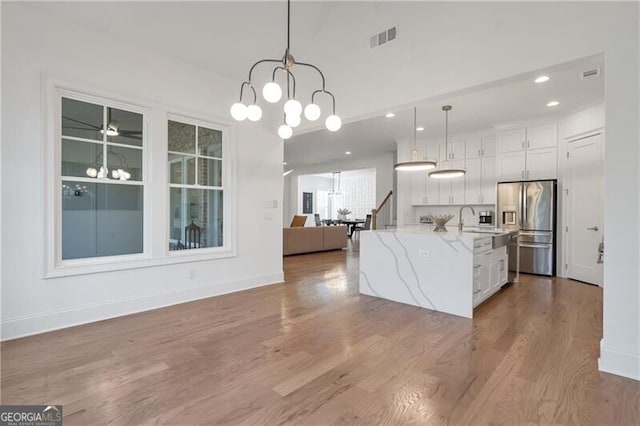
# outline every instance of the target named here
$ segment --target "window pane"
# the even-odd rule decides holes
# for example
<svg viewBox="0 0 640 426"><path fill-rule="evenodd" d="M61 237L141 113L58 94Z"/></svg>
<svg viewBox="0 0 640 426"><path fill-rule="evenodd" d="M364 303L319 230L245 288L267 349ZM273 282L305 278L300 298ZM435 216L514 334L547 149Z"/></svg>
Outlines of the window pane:
<svg viewBox="0 0 640 426"><path fill-rule="evenodd" d="M218 130L215 130L202 127L198 127L198 140L199 154L207 156L214 157L222 158L222 132Z"/></svg>
<svg viewBox="0 0 640 426"><path fill-rule="evenodd" d="M142 157L143 153L141 149L118 147L120 146L108 146L107 167L110 171L109 178L116 179L138 181L142 181ZM122 172L128 173L130 176L127 178L121 178Z"/></svg>
<svg viewBox="0 0 640 426"><path fill-rule="evenodd" d="M143 118L142 114L121 110L114 108L108 108L107 113L108 128L107 138L108 142L127 144L137 146L142 146L143 124Z"/></svg>
<svg viewBox="0 0 640 426"><path fill-rule="evenodd" d="M62 194L62 260L71 259L142 253L143 249L143 186L100 183L84 183L63 181Z"/></svg>
<svg viewBox="0 0 640 426"><path fill-rule="evenodd" d="M100 131L103 125L103 106L80 101L66 98L62 98L62 135L78 137L95 140L103 141L103 136Z"/></svg>
<svg viewBox="0 0 640 426"><path fill-rule="evenodd" d="M208 186L222 186L222 160L215 160L200 158L198 160L199 169L198 167L198 184Z"/></svg>
<svg viewBox="0 0 640 426"><path fill-rule="evenodd" d="M223 192L218 190L175 188L170 188L170 237L169 246L171 251L176 250L212 247L218 247L223 245Z"/></svg>
<svg viewBox="0 0 640 426"><path fill-rule="evenodd" d="M169 154L168 160L169 162L170 183L175 184L186 184L191 185L195 184L195 157L190 157L174 154Z"/></svg>
<svg viewBox="0 0 640 426"><path fill-rule="evenodd" d="M103 144L62 139L62 176L87 177L95 177L91 170L97 171L102 164L102 156Z"/></svg>
<svg viewBox="0 0 640 426"><path fill-rule="evenodd" d="M168 150L174 152L178 152L190 154L195 154L196 130L196 126L172 121L168 121Z"/></svg>

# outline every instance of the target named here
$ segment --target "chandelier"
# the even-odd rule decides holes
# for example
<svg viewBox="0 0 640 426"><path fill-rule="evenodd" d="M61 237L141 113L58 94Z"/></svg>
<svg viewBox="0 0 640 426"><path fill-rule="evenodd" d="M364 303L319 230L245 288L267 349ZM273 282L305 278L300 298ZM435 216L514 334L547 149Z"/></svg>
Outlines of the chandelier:
<svg viewBox="0 0 640 426"><path fill-rule="evenodd" d="M341 189L341 183L340 179L341 177L341 172L337 171L332 173L332 188L329 192L328 190L328 195L331 197L340 197L344 196L344 192Z"/></svg>
<svg viewBox="0 0 640 426"><path fill-rule="evenodd" d="M325 125L328 130L334 132L340 129L342 124L340 117L335 114L335 96L325 88L325 77L321 70L313 64L295 61L290 51L290 0L287 0L287 45L282 59L262 59L254 63L249 70L248 79L241 84L239 101L233 104L230 109L231 116L238 121L248 120L253 121L259 121L262 116L262 109L257 104L257 96L252 77L253 71L259 65L265 63L274 63L279 64L272 69L271 78L263 87L262 94L265 100L270 103L277 103L282 97L283 91L276 81L276 74L280 72L286 74L286 93L287 99L284 105L284 123L278 127L278 135L283 139L289 139L293 134L293 129L301 124L301 116L303 112L302 104L296 98L296 79L291 69L296 65L311 68L319 73L322 87L312 92L310 102L304 109L304 116L308 121L317 121L321 115L321 108L314 102L316 95L328 95L331 99L332 105L331 114L325 119ZM252 104L243 103L244 88L250 89L252 96Z"/></svg>

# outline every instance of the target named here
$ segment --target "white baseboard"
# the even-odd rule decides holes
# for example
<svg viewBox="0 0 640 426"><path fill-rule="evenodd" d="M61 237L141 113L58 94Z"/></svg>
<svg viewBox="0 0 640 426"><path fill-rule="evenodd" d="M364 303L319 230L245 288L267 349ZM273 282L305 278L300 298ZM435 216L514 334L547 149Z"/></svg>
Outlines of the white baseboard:
<svg viewBox="0 0 640 426"><path fill-rule="evenodd" d="M167 291L154 294L111 301L104 303L63 310L45 312L40 314L8 319L0 322L0 341L4 341L51 331L155 309L235 292L252 288L283 282L284 278L283 271L275 273L247 278L240 280L211 284L185 289Z"/></svg>
<svg viewBox="0 0 640 426"><path fill-rule="evenodd" d="M630 353L605 348L604 339L600 343L600 357L598 361L599 366L599 370L608 373L629 378L640 381L640 354Z"/></svg>

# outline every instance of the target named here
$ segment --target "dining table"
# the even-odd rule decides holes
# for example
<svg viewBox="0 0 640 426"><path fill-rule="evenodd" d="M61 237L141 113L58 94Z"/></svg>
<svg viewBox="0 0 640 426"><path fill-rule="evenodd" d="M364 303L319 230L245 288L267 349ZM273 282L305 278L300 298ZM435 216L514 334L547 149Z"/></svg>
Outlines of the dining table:
<svg viewBox="0 0 640 426"><path fill-rule="evenodd" d="M351 220L345 219L347 220L343 220L340 222L348 227L347 232L348 237L351 238L355 229L359 224L363 224L365 223L365 219L355 219Z"/></svg>

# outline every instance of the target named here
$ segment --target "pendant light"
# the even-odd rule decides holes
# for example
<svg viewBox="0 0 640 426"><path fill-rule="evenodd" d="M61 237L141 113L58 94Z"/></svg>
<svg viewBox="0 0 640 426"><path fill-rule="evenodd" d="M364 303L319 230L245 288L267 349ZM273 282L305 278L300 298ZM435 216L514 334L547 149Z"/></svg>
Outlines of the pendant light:
<svg viewBox="0 0 640 426"><path fill-rule="evenodd" d="M445 105L441 108L445 113L445 149L446 153L445 160L443 163L443 168L429 172L429 177L433 178L442 179L453 178L463 176L466 174L466 170L459 168L449 168L448 155L448 112L452 109L452 105Z"/></svg>
<svg viewBox="0 0 640 426"><path fill-rule="evenodd" d="M341 173L340 171L335 171L332 175L332 188L329 192L328 190L328 195L331 197L341 197L344 195L342 190L341 189L341 185L340 181Z"/></svg>
<svg viewBox="0 0 640 426"><path fill-rule="evenodd" d="M262 95L267 103L278 103L285 93L286 101L284 105L284 123L278 128L278 134L283 140L291 137L293 133L292 129L300 124L302 114L308 121L317 121L321 115L321 108L314 103L316 95L326 95L330 97L332 103L331 114L326 117L325 126L329 131L334 132L340 129L342 125L342 121L335 111L335 96L325 88L325 77L321 70L313 64L295 61L290 49L290 29L291 25L290 12L290 0L287 0L287 45L282 59L262 59L254 63L250 68L248 79L241 84L239 100L230 107L230 114L235 120L240 121L247 119L251 121L259 121L262 116L262 110L257 104L257 95L252 79L252 75L257 66L264 63L274 63L278 64L272 71L270 80L263 86ZM316 71L321 79L321 87L311 93L310 103L303 107L300 101L296 99L296 82L292 69L296 64ZM286 94L276 81L276 75L278 71L286 73ZM251 90L252 100L250 104L243 103L243 94L245 87Z"/></svg>
<svg viewBox="0 0 640 426"><path fill-rule="evenodd" d="M413 112L413 141L412 156L412 160L407 162L399 162L394 165L395 170L402 171L423 171L432 169L436 167L436 162L432 160L425 159L421 160L418 159L418 152L416 146L416 133L417 129L416 124L416 107L414 107Z"/></svg>

